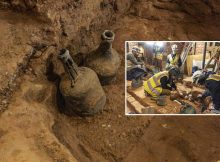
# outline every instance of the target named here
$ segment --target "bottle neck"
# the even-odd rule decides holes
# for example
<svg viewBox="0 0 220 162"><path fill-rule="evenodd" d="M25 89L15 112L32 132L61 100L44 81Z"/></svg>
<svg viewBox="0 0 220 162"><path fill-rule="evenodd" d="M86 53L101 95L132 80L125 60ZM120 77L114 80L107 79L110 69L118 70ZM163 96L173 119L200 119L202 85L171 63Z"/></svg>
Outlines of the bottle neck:
<svg viewBox="0 0 220 162"><path fill-rule="evenodd" d="M69 51L68 50L64 50L60 53L59 58L63 63L65 69L69 76L71 80L75 81L78 75L78 66L74 61L69 53Z"/></svg>
<svg viewBox="0 0 220 162"><path fill-rule="evenodd" d="M102 53L104 56L111 56L112 52L112 41L110 40L103 40L100 44L99 49Z"/></svg>

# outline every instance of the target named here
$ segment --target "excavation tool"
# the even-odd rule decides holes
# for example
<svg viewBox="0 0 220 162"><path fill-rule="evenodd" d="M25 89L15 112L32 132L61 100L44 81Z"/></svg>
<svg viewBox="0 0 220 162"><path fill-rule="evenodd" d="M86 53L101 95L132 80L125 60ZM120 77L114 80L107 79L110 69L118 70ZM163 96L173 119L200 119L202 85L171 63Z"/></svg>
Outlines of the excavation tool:
<svg viewBox="0 0 220 162"><path fill-rule="evenodd" d="M176 102L181 105L182 105L182 107L180 111L180 114L196 114L196 112L195 108L191 105L183 101L179 100L173 100Z"/></svg>
<svg viewBox="0 0 220 162"><path fill-rule="evenodd" d="M60 53L58 57L62 62L66 71L68 74L71 81L71 87L74 87L74 85L77 79L78 75L78 67L74 61L73 60L69 53L69 50L63 49L59 51L61 52Z"/></svg>

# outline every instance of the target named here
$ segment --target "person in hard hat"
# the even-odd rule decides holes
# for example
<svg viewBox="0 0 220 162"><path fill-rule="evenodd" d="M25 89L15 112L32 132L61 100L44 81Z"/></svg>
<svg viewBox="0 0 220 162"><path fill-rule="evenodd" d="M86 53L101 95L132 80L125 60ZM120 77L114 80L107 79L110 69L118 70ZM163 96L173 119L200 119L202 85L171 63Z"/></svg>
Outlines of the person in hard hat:
<svg viewBox="0 0 220 162"><path fill-rule="evenodd" d="M164 51L163 47L161 47L157 45L155 45L153 51L153 52L155 55L155 66L161 71L162 71L162 67L163 55L163 49Z"/></svg>
<svg viewBox="0 0 220 162"><path fill-rule="evenodd" d="M211 110L212 113L220 114L220 75L210 73L209 75L205 74L202 75L198 81L198 83L205 86L207 90L202 94L203 95L198 97L202 98L200 99L204 101L206 97L211 96L213 102L213 106ZM202 111L203 112L205 109L202 110Z"/></svg>
<svg viewBox="0 0 220 162"><path fill-rule="evenodd" d="M131 51L131 53L130 51L127 55L127 70L129 70L133 68L137 67L141 68L143 64L143 62L139 57L140 49L137 47L133 47Z"/></svg>
<svg viewBox="0 0 220 162"><path fill-rule="evenodd" d="M144 85L145 94L153 97L157 97L161 95L170 95L170 94L172 90L176 90L177 88L175 84L180 74L180 70L174 66L167 71L163 71L158 73L154 75L146 81L145 81L143 85Z"/></svg>
<svg viewBox="0 0 220 162"><path fill-rule="evenodd" d="M137 47L133 47L131 53L128 53L127 56L127 80L133 81L132 82L131 84L133 88L137 88L143 85L143 83L142 79L147 76L148 73L147 72L145 68L141 66L144 64L144 63L139 56L140 52L140 49Z"/></svg>
<svg viewBox="0 0 220 162"><path fill-rule="evenodd" d="M197 84L204 85L206 80L211 74L215 74L215 72L203 70L199 70L195 72L194 73L192 77L193 83Z"/></svg>
<svg viewBox="0 0 220 162"><path fill-rule="evenodd" d="M182 62L179 54L177 54L178 50L178 48L176 44L174 44L171 46L172 52L172 53L167 56L166 70L167 70L172 67L175 66L180 67L182 66Z"/></svg>

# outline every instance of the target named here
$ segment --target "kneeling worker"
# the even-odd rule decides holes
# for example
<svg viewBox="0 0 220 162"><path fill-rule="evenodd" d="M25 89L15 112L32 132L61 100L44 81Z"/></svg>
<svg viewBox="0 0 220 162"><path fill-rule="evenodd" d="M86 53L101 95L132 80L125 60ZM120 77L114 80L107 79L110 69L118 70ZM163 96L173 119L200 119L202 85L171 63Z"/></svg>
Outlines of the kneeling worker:
<svg viewBox="0 0 220 162"><path fill-rule="evenodd" d="M209 76L203 77L201 75L201 77L198 82L198 83L202 84L204 83L206 88L208 89L202 94L201 98L203 101L206 97L211 96L213 103L213 107L211 111L213 113L220 114L220 75L214 74L210 74ZM205 107L203 110L202 108L202 112L206 109ZM203 81L205 78L205 82Z"/></svg>
<svg viewBox="0 0 220 162"><path fill-rule="evenodd" d="M145 94L153 97L157 97L161 95L170 95L170 94L172 90L176 90L176 87L175 82L178 78L180 74L179 68L173 67L167 71L163 71L156 74L150 78L146 81L144 82L144 86Z"/></svg>

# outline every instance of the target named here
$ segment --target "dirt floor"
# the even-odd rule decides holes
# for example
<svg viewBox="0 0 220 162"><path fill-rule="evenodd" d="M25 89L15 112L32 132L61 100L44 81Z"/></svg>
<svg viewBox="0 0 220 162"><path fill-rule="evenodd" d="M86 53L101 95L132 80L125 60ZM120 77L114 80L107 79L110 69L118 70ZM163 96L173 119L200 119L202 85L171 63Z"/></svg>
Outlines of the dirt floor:
<svg viewBox="0 0 220 162"><path fill-rule="evenodd" d="M145 96L144 92L144 88L143 86L136 88L132 88L131 83L131 81L127 81L127 94L126 99L127 105L126 110L126 114L152 114L150 113L157 114L180 114L181 111L183 107L180 103L176 102L177 100L182 101L188 104L189 104L195 108L196 114L201 114L201 103L197 100L196 99L196 95L195 98L190 100L189 98L179 97L175 99L177 99L176 101L170 98L172 97L168 96L164 96L166 105L162 106L158 106L155 100L153 100L151 96ZM205 90L206 89L194 86L192 88L186 86L182 83L177 83L177 88L179 92L183 92L183 91L187 93L195 92L199 94L202 94ZM210 115L210 110L209 112L208 110L203 112L203 114L207 114L208 112Z"/></svg>
<svg viewBox="0 0 220 162"><path fill-rule="evenodd" d="M195 162L199 161L204 162L208 161L211 162L215 162L219 161L219 146L217 143L219 137L217 131L219 131L219 127L218 123L220 118L206 117L207 118L201 117L172 117L158 117L153 119L150 125L144 132L144 134L137 145L129 154L123 161L129 162L136 161L147 161L151 162L160 161L168 161Z"/></svg>
<svg viewBox="0 0 220 162"><path fill-rule="evenodd" d="M215 161L220 160L218 136L220 129L218 117L125 117L124 82L124 40L175 40L180 39L189 40L216 39L220 37L219 26L218 8L213 8L212 4L196 3L208 9L209 13L197 13L193 12L195 4L182 3L192 7L186 11L177 7L173 10L159 7L152 0L148 3L144 1L117 1L116 5L99 0L89 1L75 1L67 0L56 2L49 0L44 1L2 0L0 4L0 82L0 162L50 162L95 161L180 161ZM56 87L54 83L47 80L45 73L46 60L50 54L57 55L59 48L68 47L74 56L81 56L96 48L100 40L100 34L107 28L114 30L116 36L113 46L120 54L122 62L116 81L112 84L104 87L107 98L107 102L103 112L93 117L82 118L78 117L69 117L58 112L55 99ZM62 69L58 66L56 70L63 73ZM175 17L176 12L181 17ZM141 11L136 12L137 8Z"/></svg>

